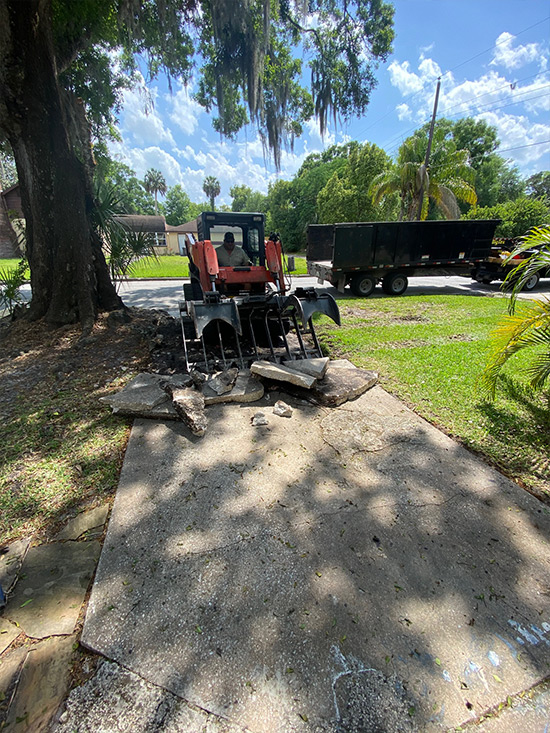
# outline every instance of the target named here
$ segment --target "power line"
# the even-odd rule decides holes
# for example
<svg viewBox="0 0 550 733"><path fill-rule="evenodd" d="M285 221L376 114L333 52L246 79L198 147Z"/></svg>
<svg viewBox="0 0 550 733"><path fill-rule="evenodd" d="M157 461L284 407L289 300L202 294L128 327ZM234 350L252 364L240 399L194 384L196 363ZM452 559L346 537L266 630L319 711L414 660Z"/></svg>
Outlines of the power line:
<svg viewBox="0 0 550 733"><path fill-rule="evenodd" d="M501 105L491 106L492 103L478 106L473 110L469 112L469 115L476 116L485 112L496 111L510 106L514 106L517 104L524 103L538 99L547 97L547 93L521 99L514 99ZM387 145L389 154L397 150L400 144L397 143L397 138L393 138ZM423 126L428 120L427 120L420 125L410 128L406 131L399 134L398 138L401 138L409 132L413 132ZM464 113L459 112L449 116L446 111L443 115L447 118L457 117ZM543 89L550 86L549 84L539 88ZM385 149L385 145L381 146Z"/></svg>
<svg viewBox="0 0 550 733"><path fill-rule="evenodd" d="M446 114L450 111L454 109L477 99L494 94L498 93L504 89L510 89L512 83L508 82L508 83L502 86L495 89L473 97L469 97L456 105L446 110ZM541 76L548 72L538 72L536 73L515 81L512 84L516 85L531 78Z"/></svg>
<svg viewBox="0 0 550 733"><path fill-rule="evenodd" d="M363 135L370 129L396 111L398 106L412 99L423 91L427 85L433 83L432 78L424 83L420 89L403 98L401 102L392 109L366 127L361 130L358 134ZM462 62L451 69L442 74L443 77L482 55L507 42L510 39L506 38L487 49ZM514 37L517 37L549 20L550 20L550 15L522 30L515 34ZM532 77L525 77L524 80ZM531 76L537 76L537 74Z"/></svg>
<svg viewBox="0 0 550 733"><path fill-rule="evenodd" d="M502 105L492 106L492 103L488 103L484 105L477 105L472 112L468 114L479 114L483 112L487 112L505 108L507 107L541 98L548 97L548 92L523 99L515 98ZM455 117L460 116L463 112L458 112L452 115L448 115L445 111L445 117ZM539 88L543 89L550 86L549 84ZM488 109L484 108L488 107Z"/></svg>
<svg viewBox="0 0 550 733"><path fill-rule="evenodd" d="M448 74L463 66L497 47L509 41L509 39L507 38L501 41L496 43L491 47L483 51L476 54L470 58L454 67L446 72L444 74ZM550 20L550 16L545 17L545 18L515 34L514 38L515 37L519 36L535 27L536 27L549 20Z"/></svg>

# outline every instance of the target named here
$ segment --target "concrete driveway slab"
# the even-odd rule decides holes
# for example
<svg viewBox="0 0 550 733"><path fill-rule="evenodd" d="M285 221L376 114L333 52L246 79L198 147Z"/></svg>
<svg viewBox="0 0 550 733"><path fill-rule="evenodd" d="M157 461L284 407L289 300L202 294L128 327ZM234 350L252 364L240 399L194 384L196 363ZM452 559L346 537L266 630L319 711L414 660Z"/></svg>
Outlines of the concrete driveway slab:
<svg viewBox="0 0 550 733"><path fill-rule="evenodd" d="M135 421L84 626L82 643L197 706L253 731L443 730L474 717L541 680L550 672L550 544L550 515L543 505L423 420L377 386L356 400L334 409L311 406L284 396L293 408L292 419L271 419L267 427L255 428L250 422L259 405L217 405L210 408L208 434L197 439L181 424Z"/></svg>
<svg viewBox="0 0 550 733"><path fill-rule="evenodd" d="M30 548L23 563L22 572L14 591L10 596L4 614L9 619L18 624L28 636L35 638L44 638L54 635L67 635L73 633L81 608L102 547L98 541L92 540L85 542L57 542Z"/></svg>

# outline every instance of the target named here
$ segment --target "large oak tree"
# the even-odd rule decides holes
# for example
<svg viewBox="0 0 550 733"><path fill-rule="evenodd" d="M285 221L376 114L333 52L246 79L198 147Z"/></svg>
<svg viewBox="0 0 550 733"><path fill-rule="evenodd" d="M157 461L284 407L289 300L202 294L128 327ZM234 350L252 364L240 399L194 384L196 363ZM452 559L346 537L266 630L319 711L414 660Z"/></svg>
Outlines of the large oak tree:
<svg viewBox="0 0 550 733"><path fill-rule="evenodd" d="M139 58L150 81L160 72L187 82L194 69L198 82L197 100L208 110L215 109L214 127L229 138L252 120L278 165L282 146L301 133L303 123L315 114L324 130L329 116L346 118L365 111L374 82L374 68L391 51L393 7L382 0L239 0L0 0L0 138L9 141L16 161L27 228L27 246L33 295L29 315L57 325L80 320L85 330L90 329L99 310L120 307L120 301L111 283L100 241L92 226L94 163L90 145L113 121L120 90L130 82ZM303 85L302 51L309 60L311 83Z"/></svg>

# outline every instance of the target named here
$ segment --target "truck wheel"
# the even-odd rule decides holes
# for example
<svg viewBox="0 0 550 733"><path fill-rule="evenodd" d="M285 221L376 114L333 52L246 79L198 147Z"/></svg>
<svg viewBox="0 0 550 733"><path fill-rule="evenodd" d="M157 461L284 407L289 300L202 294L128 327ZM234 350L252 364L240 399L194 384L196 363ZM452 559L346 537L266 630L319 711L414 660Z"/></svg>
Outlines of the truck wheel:
<svg viewBox="0 0 550 733"><path fill-rule="evenodd" d="M392 273L387 275L383 278L382 285L383 290L387 295L397 296L403 294L406 290L408 286L408 279L405 275L398 273Z"/></svg>
<svg viewBox="0 0 550 733"><path fill-rule="evenodd" d="M537 285L539 281L540 277L538 273L534 273L531 277L527 279L527 280L523 286L522 290L527 291L532 291Z"/></svg>
<svg viewBox="0 0 550 733"><path fill-rule="evenodd" d="M350 288L355 295L359 297L368 297L374 290L376 283L376 281L374 277L366 273L359 273L352 278L350 284Z"/></svg>

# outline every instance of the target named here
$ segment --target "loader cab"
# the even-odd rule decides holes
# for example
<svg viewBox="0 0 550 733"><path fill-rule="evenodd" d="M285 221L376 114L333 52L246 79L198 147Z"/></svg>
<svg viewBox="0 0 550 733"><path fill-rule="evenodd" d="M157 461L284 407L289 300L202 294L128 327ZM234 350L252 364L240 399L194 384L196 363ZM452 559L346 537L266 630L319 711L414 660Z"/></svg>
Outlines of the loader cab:
<svg viewBox="0 0 550 733"><path fill-rule="evenodd" d="M236 244L241 246L251 261L255 265L265 266L265 245L264 241L265 215L260 213L224 212L203 212L196 220L198 241L210 240L215 247L222 245L224 234L228 231L233 232Z"/></svg>

